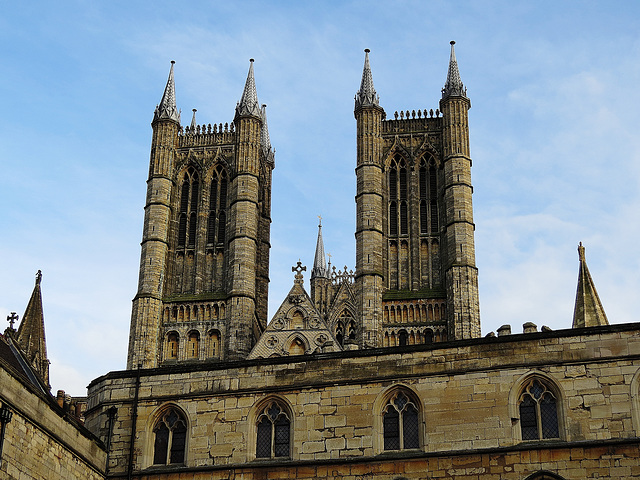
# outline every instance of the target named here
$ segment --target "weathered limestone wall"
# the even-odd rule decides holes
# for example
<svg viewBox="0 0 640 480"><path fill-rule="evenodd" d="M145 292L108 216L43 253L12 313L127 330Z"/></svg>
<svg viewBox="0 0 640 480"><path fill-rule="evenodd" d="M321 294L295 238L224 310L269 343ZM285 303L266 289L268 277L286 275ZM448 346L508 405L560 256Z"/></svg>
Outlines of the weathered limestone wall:
<svg viewBox="0 0 640 480"><path fill-rule="evenodd" d="M640 324L633 324L469 340L452 343L327 354L309 357L266 359L225 364L194 365L142 371L134 452L135 470L175 471L176 467L152 467L153 431L157 412L169 403L182 409L188 421L186 468L199 478L227 478L231 469L247 478L293 478L320 478L319 469L330 472L326 478L392 478L400 474L408 478L521 479L540 469L569 472L568 478L640 478L638 449L640 432L633 419L638 409L638 379L640 375ZM132 406L135 390L135 372L113 372L90 385L87 426L106 440L106 409L115 405L118 409L111 454L113 472L127 472ZM561 439L530 442L521 442L517 406L519 389L531 373L555 386ZM421 449L396 452L383 452L381 413L390 391L400 386L414 393L419 401ZM255 460L255 423L257 406L270 397L280 398L292 412L292 458L276 461Z"/></svg>
<svg viewBox="0 0 640 480"><path fill-rule="evenodd" d="M53 409L50 404L3 368L0 368L0 401L11 409L13 413L11 421L6 425L2 465L0 469L0 478L15 480L69 480L73 479L92 480L104 479L104 468L106 464L106 453L101 444L87 431Z"/></svg>

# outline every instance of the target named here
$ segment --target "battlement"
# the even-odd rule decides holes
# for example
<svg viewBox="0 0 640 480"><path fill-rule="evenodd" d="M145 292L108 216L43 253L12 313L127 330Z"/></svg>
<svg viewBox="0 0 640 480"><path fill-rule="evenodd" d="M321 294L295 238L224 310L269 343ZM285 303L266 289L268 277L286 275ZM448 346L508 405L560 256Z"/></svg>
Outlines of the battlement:
<svg viewBox="0 0 640 480"><path fill-rule="evenodd" d="M442 114L439 109L419 110L394 111L394 119L384 119L382 123L382 130L383 134L388 133L398 133L419 132L440 130L442 123Z"/></svg>
<svg viewBox="0 0 640 480"><path fill-rule="evenodd" d="M180 127L178 134L178 147L188 147L205 146L230 144L235 142L235 127L233 121L232 123L199 125L193 128L189 126L185 127Z"/></svg>

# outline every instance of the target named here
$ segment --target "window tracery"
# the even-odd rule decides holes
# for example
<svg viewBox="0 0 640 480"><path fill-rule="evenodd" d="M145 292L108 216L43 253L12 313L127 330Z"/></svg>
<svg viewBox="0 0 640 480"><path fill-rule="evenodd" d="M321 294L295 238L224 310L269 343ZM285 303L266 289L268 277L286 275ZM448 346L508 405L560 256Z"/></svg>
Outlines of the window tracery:
<svg viewBox="0 0 640 480"><path fill-rule="evenodd" d="M527 381L524 385L518 400L518 407L519 411L522 440L556 439L560 437L559 430L557 399L554 394L543 381L536 377Z"/></svg>
<svg viewBox="0 0 640 480"><path fill-rule="evenodd" d="M290 457L290 433L291 421L284 408L275 400L268 403L260 412L256 421L256 458L265 458Z"/></svg>
<svg viewBox="0 0 640 480"><path fill-rule="evenodd" d="M419 448L419 421L418 408L415 401L403 390L400 390L390 397L383 410L383 450L398 450Z"/></svg>
<svg viewBox="0 0 640 480"><path fill-rule="evenodd" d="M153 430L154 434L154 447L153 464L158 465L181 464L185 462L186 430L186 421L180 412L174 408L170 408L159 418Z"/></svg>
<svg viewBox="0 0 640 480"><path fill-rule="evenodd" d="M181 192L178 221L178 247L195 247L197 232L197 216L199 197L199 179L198 172L191 165L184 174Z"/></svg>

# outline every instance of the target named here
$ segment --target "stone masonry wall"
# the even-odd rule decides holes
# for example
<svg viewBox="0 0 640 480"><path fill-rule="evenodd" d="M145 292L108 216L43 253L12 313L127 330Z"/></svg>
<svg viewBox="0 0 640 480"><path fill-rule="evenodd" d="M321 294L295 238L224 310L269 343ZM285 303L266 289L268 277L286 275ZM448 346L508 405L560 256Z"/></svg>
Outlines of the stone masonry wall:
<svg viewBox="0 0 640 480"><path fill-rule="evenodd" d="M640 478L638 449L640 433L633 426L633 411L638 409L636 389L640 372L640 324L468 340L459 342L289 358L191 366L142 371L134 452L135 471L144 470L152 478L158 467L152 467L153 429L159 410L170 403L183 411L188 420L187 461L182 471L194 472L193 478L229 478L233 469L238 478L391 478L521 479L538 470L569 472L564 478ZM119 411L112 441L112 471L126 473L136 372L113 372L90 385L87 426L106 440L106 409L115 405ZM561 439L522 443L516 401L522 383L532 373L555 386ZM381 412L392 389L406 388L419 400L421 449L388 453L383 450ZM278 398L292 410L292 452L289 460L255 460L255 407L269 397Z"/></svg>
<svg viewBox="0 0 640 480"><path fill-rule="evenodd" d="M49 403L33 392L4 369L0 369L0 401L11 409L13 413L11 420L6 426L0 478L14 480L95 480L104 479L104 467L106 463L106 454L102 446L88 433L54 410Z"/></svg>

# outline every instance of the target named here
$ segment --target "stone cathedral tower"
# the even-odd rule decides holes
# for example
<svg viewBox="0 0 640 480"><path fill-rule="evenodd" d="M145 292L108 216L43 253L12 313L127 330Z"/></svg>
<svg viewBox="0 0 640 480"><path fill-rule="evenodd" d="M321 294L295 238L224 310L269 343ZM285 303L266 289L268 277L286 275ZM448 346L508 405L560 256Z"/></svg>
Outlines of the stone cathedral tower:
<svg viewBox="0 0 640 480"><path fill-rule="evenodd" d="M246 83L232 123L197 126L194 112L191 125L183 129L176 104L173 62L162 99L155 112L152 124L153 130L138 289L133 304L127 368L151 368L163 363L191 360L213 359L230 360L245 358L266 325L270 236L271 177L274 166L274 153L270 143L264 106L258 104L252 58Z"/></svg>
<svg viewBox="0 0 640 480"><path fill-rule="evenodd" d="M360 346L388 346L479 337L480 329L477 278L475 258L468 124L469 101L459 73L452 41L448 74L438 109L395 112L393 119L387 119L374 87L369 60L369 50L365 50L365 60L361 84L355 98L355 116L357 124L356 265L355 280L361 324Z"/></svg>

